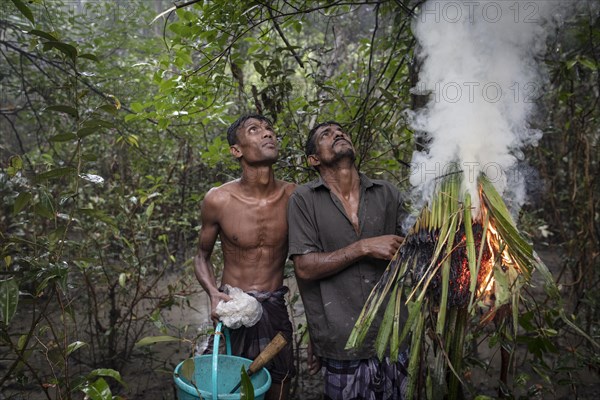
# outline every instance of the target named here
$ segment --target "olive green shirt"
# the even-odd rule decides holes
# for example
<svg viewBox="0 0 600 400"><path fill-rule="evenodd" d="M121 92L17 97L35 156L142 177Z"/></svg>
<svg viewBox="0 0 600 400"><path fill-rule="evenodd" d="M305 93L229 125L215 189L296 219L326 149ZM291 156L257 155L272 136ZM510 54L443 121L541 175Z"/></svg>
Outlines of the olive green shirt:
<svg viewBox="0 0 600 400"><path fill-rule="evenodd" d="M341 249L361 239L390 234L402 235L402 222L407 215L399 191L390 183L380 180L372 180L360 173L360 193L358 213L359 225L359 233L356 232L340 201L320 178L305 185L299 186L290 198L288 205L289 253L290 257L307 254L312 252L325 253ZM341 360L366 359L376 355L374 344L385 305L381 309L374 321L362 347L358 349L344 350L346 342L371 291L388 265L388 261L369 258L363 258L336 274L319 280L308 281L296 277L305 311L310 335L317 356Z"/></svg>

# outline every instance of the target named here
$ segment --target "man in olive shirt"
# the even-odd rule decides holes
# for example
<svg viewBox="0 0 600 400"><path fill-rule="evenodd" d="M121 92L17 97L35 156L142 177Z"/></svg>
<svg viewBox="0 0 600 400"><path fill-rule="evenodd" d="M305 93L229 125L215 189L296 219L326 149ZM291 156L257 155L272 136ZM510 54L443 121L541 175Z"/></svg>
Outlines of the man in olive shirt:
<svg viewBox="0 0 600 400"><path fill-rule="evenodd" d="M309 370L316 371L320 361L324 367L325 399L400 399L402 382L405 376L402 362L392 363L386 358L380 362L377 358L374 344L381 319L381 313L373 323L363 345L357 349L345 350L345 345L352 329L372 289L383 273L388 263L403 241L401 223L406 214L399 191L388 182L369 179L355 168L355 150L349 137L337 122L326 122L311 129L306 146L306 153L309 164L319 171L320 178L296 189L288 203L289 253L295 265L296 276L305 310L314 354L309 354Z"/></svg>

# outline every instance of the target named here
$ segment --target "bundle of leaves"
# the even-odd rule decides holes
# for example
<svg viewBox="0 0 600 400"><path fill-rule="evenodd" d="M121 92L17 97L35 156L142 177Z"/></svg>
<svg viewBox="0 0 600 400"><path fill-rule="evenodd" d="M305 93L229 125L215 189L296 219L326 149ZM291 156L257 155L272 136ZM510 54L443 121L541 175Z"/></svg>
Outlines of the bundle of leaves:
<svg viewBox="0 0 600 400"><path fill-rule="evenodd" d="M468 305L470 298L470 286L471 274L469 270L465 229L461 226L458 230L452 248L449 279L448 307ZM429 231L423 229L407 237L401 251L400 258L405 257L407 253L413 253L416 260L415 268L412 272L411 282L419 282L427 273L427 266L430 262L434 254L436 244L439 238L439 230ZM434 303L439 303L442 293L442 273L438 270L427 287L427 296L434 299ZM489 279L491 254L488 246L482 246L482 259L489 262L483 263L478 273L478 285L485 285ZM483 231L481 224L473 224L472 228L475 247L480 249Z"/></svg>
<svg viewBox="0 0 600 400"><path fill-rule="evenodd" d="M550 273L534 252L531 245L521 236L503 200L487 177L480 174L478 182L479 209L471 206L471 195L468 191L462 192L463 171L454 171L438 180L431 202L423 208L402 245L370 295L347 343L348 348L360 346L381 306L387 304L376 342L378 357L383 358L388 348L391 360L397 360L401 344L410 344L408 398L416 398L425 388L428 398L459 398L462 392L461 375L462 371L464 340L478 309L486 308L485 318L478 321L490 321L496 317L512 320L502 324L508 336L516 338L519 299L521 288L528 284L533 270L538 270L545 280L547 292L554 297L558 297L558 291ZM402 327L400 313L409 314L406 322ZM427 383L426 388L416 387L419 380ZM430 340L430 346L423 346L424 340ZM496 314L501 308L504 312Z"/></svg>

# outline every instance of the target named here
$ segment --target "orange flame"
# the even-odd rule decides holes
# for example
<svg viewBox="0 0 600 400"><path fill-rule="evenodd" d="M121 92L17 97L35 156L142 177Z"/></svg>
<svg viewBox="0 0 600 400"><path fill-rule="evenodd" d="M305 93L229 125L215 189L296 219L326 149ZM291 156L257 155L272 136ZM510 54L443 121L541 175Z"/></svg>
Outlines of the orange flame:
<svg viewBox="0 0 600 400"><path fill-rule="evenodd" d="M495 266L504 270L511 267L518 271L520 268L509 252L506 243L500 237L497 230L493 224L489 223L486 236L486 241L490 256L488 260L482 260L481 268L479 273L478 282L478 288L476 293L477 297L487 299L494 291L495 280L493 274Z"/></svg>

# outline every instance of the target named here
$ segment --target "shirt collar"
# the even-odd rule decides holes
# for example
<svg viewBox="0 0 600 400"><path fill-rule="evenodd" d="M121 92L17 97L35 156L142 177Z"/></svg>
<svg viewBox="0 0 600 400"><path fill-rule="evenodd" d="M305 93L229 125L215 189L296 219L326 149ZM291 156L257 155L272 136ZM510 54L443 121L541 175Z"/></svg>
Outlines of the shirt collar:
<svg viewBox="0 0 600 400"><path fill-rule="evenodd" d="M380 185L380 183L372 180L362 173L359 172L360 184L361 188L367 189L375 185ZM317 179L312 181L307 184L308 187L314 190L322 186L329 190L329 188L320 175Z"/></svg>

